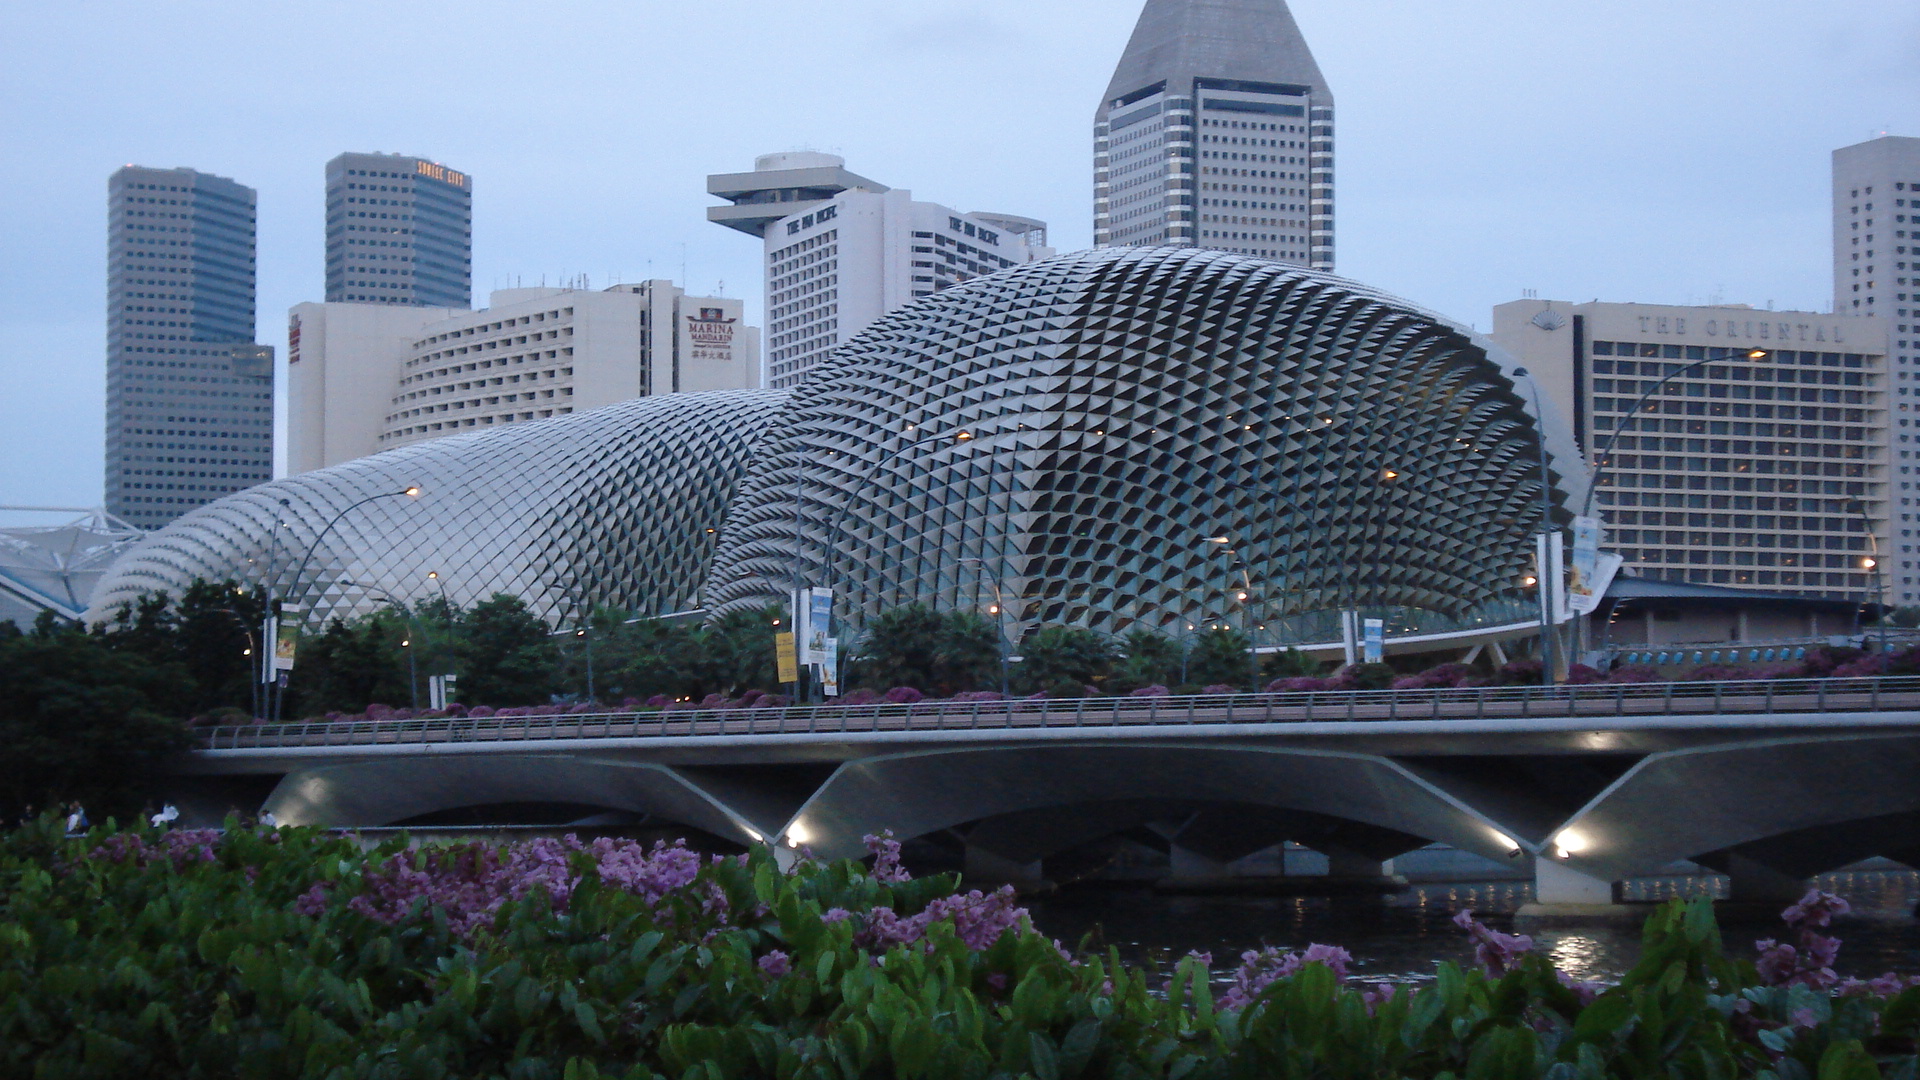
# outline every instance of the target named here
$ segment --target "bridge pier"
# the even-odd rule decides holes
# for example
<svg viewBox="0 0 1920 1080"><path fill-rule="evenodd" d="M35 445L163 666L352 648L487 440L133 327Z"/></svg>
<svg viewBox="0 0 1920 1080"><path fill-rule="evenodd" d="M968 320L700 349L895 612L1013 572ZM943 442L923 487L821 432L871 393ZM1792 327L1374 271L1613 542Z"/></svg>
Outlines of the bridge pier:
<svg viewBox="0 0 1920 1080"><path fill-rule="evenodd" d="M1207 855L1193 849L1170 843L1168 851L1170 873L1169 878L1174 881L1222 880L1232 877L1228 862Z"/></svg>
<svg viewBox="0 0 1920 1080"><path fill-rule="evenodd" d="M1534 864L1535 874L1534 901L1520 908L1520 915L1584 914L1592 913L1597 909L1618 907L1612 882L1576 870L1557 860L1546 857L1536 857Z"/></svg>
<svg viewBox="0 0 1920 1080"><path fill-rule="evenodd" d="M1807 885L1805 880L1737 852L1728 852L1725 870L1729 878L1728 902L1748 904L1791 904L1796 902L1806 893Z"/></svg>

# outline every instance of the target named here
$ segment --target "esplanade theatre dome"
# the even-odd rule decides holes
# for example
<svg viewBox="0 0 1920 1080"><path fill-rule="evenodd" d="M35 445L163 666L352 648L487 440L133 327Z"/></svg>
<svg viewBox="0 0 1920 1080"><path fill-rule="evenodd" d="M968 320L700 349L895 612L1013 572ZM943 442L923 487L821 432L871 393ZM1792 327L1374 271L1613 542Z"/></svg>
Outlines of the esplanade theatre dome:
<svg viewBox="0 0 1920 1080"><path fill-rule="evenodd" d="M653 616L693 609L731 497L758 435L787 396L774 391L724 391L641 398L592 411L423 442L250 488L197 509L147 537L114 565L94 593L89 618L99 619L145 592L178 593L198 578L270 587L275 597L301 604L310 625L438 595L464 607L502 591L520 596L541 616L555 622L576 618L589 602Z"/></svg>
<svg viewBox="0 0 1920 1080"><path fill-rule="evenodd" d="M1537 618L1527 579L1544 508L1558 529L1585 471L1569 432L1556 418L1536 418L1531 387L1515 383L1513 360L1457 325L1349 280L1271 262L1192 248L1115 248L1058 257L951 287L889 314L831 355L798 390L765 436L730 512L707 598L721 607L771 600L796 585L834 586L838 613L857 622L907 601L1003 612L1012 639L1038 623L1072 623L1115 634L1137 627L1176 632L1212 622L1253 628L1259 641L1338 639L1337 611L1356 608L1388 618L1389 630L1442 632ZM1541 432L1552 478L1542 498Z"/></svg>
<svg viewBox="0 0 1920 1080"><path fill-rule="evenodd" d="M1339 639L1338 612L1355 608L1387 619L1390 633L1441 633L1521 624L1537 617L1527 578L1543 514L1563 526L1586 472L1559 419L1535 415L1533 390L1490 343L1435 315L1341 277L1193 248L1116 248L1069 255L1004 271L929 295L886 316L834 352L793 394L747 391L657 396L577 415L426 442L254 488L197 510L145 540L117 565L95 595L95 617L147 590L177 591L196 577L274 582L278 596L307 596L309 620L426 596L425 573L438 570L457 604L512 591L557 622L593 602L653 616L700 606L712 612L784 599L795 586L833 587L838 617L852 626L909 601L995 613L1011 639L1041 623L1073 623L1109 633L1224 623L1254 630L1259 645ZM381 498L343 513L360 500L419 484L420 498ZM1542 489L1542 441L1551 479Z"/></svg>

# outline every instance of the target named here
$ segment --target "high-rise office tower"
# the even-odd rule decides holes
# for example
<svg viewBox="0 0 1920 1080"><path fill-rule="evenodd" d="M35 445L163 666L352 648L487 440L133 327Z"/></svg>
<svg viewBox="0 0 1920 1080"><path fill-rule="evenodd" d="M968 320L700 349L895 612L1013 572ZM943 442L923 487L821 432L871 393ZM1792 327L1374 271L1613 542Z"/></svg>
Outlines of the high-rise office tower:
<svg viewBox="0 0 1920 1080"><path fill-rule="evenodd" d="M472 177L429 160L394 154L345 153L326 165L326 300L460 308L471 307Z"/></svg>
<svg viewBox="0 0 1920 1080"><path fill-rule="evenodd" d="M109 183L109 285L105 505L108 512L142 529L156 529L195 507L272 478L273 349L255 344L255 191L234 181L185 168L157 169L128 166L114 172Z"/></svg>
<svg viewBox="0 0 1920 1080"><path fill-rule="evenodd" d="M1920 393L1920 138L1887 136L1835 150L1832 156L1834 311L1871 319L1881 335L1892 385L1888 391L1895 420L1888 428L1890 549L1882 553L1882 586L1891 603L1909 606L1920 600L1920 494L1913 470L1920 455L1920 428L1910 427L1909 406Z"/></svg>
<svg viewBox="0 0 1920 1080"><path fill-rule="evenodd" d="M1148 0L1095 117L1095 246L1162 245L1195 246L1259 256L1330 271L1334 265L1334 99L1284 0Z"/></svg>
<svg viewBox="0 0 1920 1080"><path fill-rule="evenodd" d="M1045 222L1013 215L963 211L913 199L910 190L892 189L848 171L839 156L809 152L761 155L753 172L709 176L708 191L733 205L708 207L709 220L763 239L766 263L766 386L777 390L795 387L826 354L885 314L913 300L970 279L1052 255Z"/></svg>

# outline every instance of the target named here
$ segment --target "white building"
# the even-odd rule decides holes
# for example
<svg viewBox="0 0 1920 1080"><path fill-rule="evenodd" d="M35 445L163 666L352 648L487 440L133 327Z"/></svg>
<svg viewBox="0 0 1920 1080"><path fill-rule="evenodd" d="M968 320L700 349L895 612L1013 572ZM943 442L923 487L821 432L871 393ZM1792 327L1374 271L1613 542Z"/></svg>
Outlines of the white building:
<svg viewBox="0 0 1920 1080"><path fill-rule="evenodd" d="M827 154L792 153L761 156L753 173L710 176L708 190L735 205L709 208L710 220L763 238L766 270L767 386L776 389L791 388L828 352L888 312L949 285L1051 255L1044 222L1010 215L961 212L939 204L915 201L909 191L889 188L845 171L843 159Z"/></svg>
<svg viewBox="0 0 1920 1080"><path fill-rule="evenodd" d="M453 432L556 416L654 394L759 387L759 331L744 324L741 300L687 296L669 281L659 280L595 291L557 288L510 289L493 292L490 307L477 311L361 303L303 303L291 309L289 321L289 472L304 472Z"/></svg>
<svg viewBox="0 0 1920 1080"><path fill-rule="evenodd" d="M1920 423L1915 398L1920 396L1920 289L1920 138L1888 136L1836 150L1833 154L1833 249L1835 310L1873 321L1890 360L1890 410L1891 522L1894 534L1888 569L1890 593L1897 604L1920 604L1920 497L1914 472L1920 453Z"/></svg>
<svg viewBox="0 0 1920 1080"><path fill-rule="evenodd" d="M1877 568L1865 564L1874 550L1886 553L1889 535L1887 358L1877 324L1867 319L1812 312L1758 310L1743 306L1690 307L1526 299L1496 306L1493 340L1523 361L1546 394L1574 421L1576 439L1600 472L1594 502L1608 529L1607 541L1634 574L1671 581L1739 586L1783 593L1858 599L1874 597Z"/></svg>

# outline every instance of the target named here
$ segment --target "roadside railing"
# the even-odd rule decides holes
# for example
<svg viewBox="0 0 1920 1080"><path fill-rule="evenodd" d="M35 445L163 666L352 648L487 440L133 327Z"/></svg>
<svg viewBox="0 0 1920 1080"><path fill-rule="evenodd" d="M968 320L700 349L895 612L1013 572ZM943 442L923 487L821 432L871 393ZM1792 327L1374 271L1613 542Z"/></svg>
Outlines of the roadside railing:
<svg viewBox="0 0 1920 1080"><path fill-rule="evenodd" d="M1058 729L1062 728L1347 723L1694 715L1920 711L1920 675L1869 678L1492 687L1411 690L1333 691L1044 700L944 701L728 709L670 708L664 711L352 721L223 726L204 730L202 749L212 750L405 744L602 739L856 735L925 731Z"/></svg>

